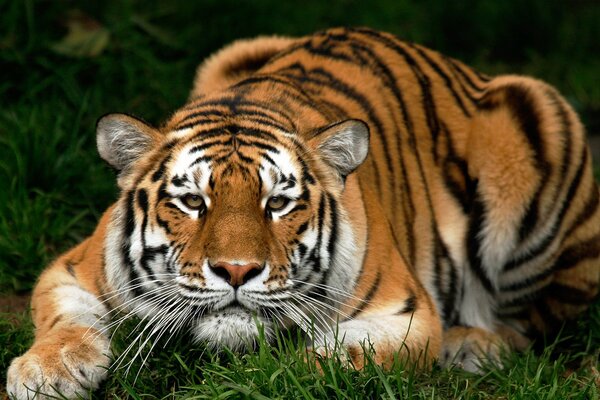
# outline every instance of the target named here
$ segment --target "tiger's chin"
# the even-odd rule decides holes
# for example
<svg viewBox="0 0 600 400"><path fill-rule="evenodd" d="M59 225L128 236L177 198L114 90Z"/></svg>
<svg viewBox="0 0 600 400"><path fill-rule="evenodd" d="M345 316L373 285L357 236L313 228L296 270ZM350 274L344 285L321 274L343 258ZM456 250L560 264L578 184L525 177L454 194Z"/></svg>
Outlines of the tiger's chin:
<svg viewBox="0 0 600 400"><path fill-rule="evenodd" d="M264 331L264 335L268 341L272 336L273 328L271 323L258 316L251 311L240 307L228 307L203 316L198 320L192 328L192 332L195 341L205 343L213 349L217 349L225 347L235 351L242 351L251 349L255 347L261 331Z"/></svg>

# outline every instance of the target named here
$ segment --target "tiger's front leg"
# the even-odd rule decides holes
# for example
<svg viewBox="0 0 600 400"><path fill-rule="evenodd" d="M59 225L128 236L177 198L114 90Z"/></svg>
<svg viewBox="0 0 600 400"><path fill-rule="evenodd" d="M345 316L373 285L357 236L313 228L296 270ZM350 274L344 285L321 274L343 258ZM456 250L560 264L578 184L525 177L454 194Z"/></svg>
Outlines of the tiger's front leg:
<svg viewBox="0 0 600 400"><path fill-rule="evenodd" d="M346 296L346 303L339 314L340 323L324 338L316 343L316 351L322 355L332 355L331 350L339 349L336 344L341 344L354 368L360 369L364 366L365 358L364 350L373 351L373 362L386 367L390 367L396 357L424 367L438 357L442 341L442 322L432 299L402 255L400 244L396 241L387 218L375 195L367 187L363 187L363 195L360 199L352 196L358 193L353 190L356 181L350 177L347 183L345 204L356 227L364 227L364 231L357 229L357 243L367 244L362 267L354 287L352 296ZM360 208L361 202L364 208Z"/></svg>
<svg viewBox="0 0 600 400"><path fill-rule="evenodd" d="M389 368L396 358L421 366L430 365L432 361L438 357L442 341L442 325L440 317L430 296L407 266L398 249L391 245L392 241L386 240L386 235L391 234L386 226L374 226L370 229L371 245L367 252L362 272L355 288L355 294L345 307L340 311L340 323L334 327L332 333L326 336L316 351L322 355L331 355L331 350L342 348L341 357L347 356L353 367L359 370L365 366L365 349L377 364ZM377 208L370 208L369 213L377 213ZM378 236L371 234L377 230Z"/></svg>
<svg viewBox="0 0 600 400"><path fill-rule="evenodd" d="M110 361L110 342L101 319L108 311L106 307L86 284L91 278L88 262L96 257L82 258L86 251L93 252L89 239L64 255L43 273L33 293L32 302L33 319L36 327L35 340L31 348L23 355L13 360L7 372L7 393L15 399L39 398L57 398L58 393L69 398L74 398L79 395L86 397L90 390L97 388L100 382L105 378Z"/></svg>

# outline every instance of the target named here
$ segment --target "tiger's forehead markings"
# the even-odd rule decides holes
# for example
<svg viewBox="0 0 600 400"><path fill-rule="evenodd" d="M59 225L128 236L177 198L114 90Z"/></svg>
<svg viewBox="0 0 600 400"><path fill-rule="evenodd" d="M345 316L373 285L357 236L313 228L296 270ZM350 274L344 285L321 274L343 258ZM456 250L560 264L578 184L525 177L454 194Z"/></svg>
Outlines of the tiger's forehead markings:
<svg viewBox="0 0 600 400"><path fill-rule="evenodd" d="M183 194L190 191L200 192L206 194L214 189L214 175L218 173L223 178L230 175L235 171L239 171L247 179L258 180L261 193L283 193L295 197L297 190L301 190L300 185L296 185L302 175L303 168L297 159L294 149L298 148L295 134L271 127L262 127L243 118L222 120L212 126L188 127L172 131L169 136L178 143L172 158L169 162L168 173L169 191L174 194ZM231 158L234 153L238 157Z"/></svg>
<svg viewBox="0 0 600 400"><path fill-rule="evenodd" d="M294 160L296 160L292 153L285 148L280 147L277 153L270 152L261 159L259 167L259 176L262 183L264 192L269 193L279 191L285 191L290 195L295 197L300 195L301 189L296 183L301 175L302 167Z"/></svg>
<svg viewBox="0 0 600 400"><path fill-rule="evenodd" d="M175 194L185 194L190 192L196 192L199 190L205 193L208 191L212 168L210 157L206 157L204 149L193 151L191 150L197 145L193 142L190 142L181 148L173 160L171 165L170 172L169 191Z"/></svg>

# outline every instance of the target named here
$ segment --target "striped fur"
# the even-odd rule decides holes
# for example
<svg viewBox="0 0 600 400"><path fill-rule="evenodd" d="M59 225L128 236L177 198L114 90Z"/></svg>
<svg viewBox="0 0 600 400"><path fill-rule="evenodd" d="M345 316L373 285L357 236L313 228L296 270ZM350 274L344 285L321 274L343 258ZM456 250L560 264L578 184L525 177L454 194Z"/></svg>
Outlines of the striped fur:
<svg viewBox="0 0 600 400"><path fill-rule="evenodd" d="M125 115L108 115L98 123L98 146L101 156L119 170L120 200L106 212L94 235L56 261L41 277L32 298L37 340L27 354L12 361L7 387L20 398L26 393L21 384L41 385L40 369L71 397L83 386L95 387L106 372L98 366L107 365L109 317L116 309L147 318L152 338L188 330L198 341L241 349L255 340L258 320L270 338L276 328L301 327L312 340L314 351L325 354L338 335L354 367L362 367L362 343L371 341L377 362L388 366L396 353L425 365L430 358L478 371L480 356L496 358L502 345L523 348L536 334L555 331L564 320L576 317L596 297L600 275L600 216L598 194L582 126L573 110L552 86L523 76L487 77L455 60L425 48L373 30L339 28L298 39L265 37L233 43L201 65L188 103L157 129ZM76 372L55 363L59 357L95 361Z"/></svg>

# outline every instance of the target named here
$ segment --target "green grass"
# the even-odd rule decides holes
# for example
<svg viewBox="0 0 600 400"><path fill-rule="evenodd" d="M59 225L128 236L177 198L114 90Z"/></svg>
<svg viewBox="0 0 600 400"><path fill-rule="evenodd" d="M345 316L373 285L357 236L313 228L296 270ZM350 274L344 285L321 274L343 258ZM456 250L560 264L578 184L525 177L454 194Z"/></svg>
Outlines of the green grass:
<svg viewBox="0 0 600 400"><path fill-rule="evenodd" d="M52 259L90 233L102 212L118 196L112 171L102 163L95 150L95 120L111 111L129 112L157 125L186 100L196 65L211 52L233 39L267 33L299 35L336 25L366 25L394 32L404 38L426 44L481 67L486 72L516 72L533 74L559 87L581 114L591 133L600 133L600 85L596 84L600 63L600 7L592 2L576 2L564 10L559 2L535 1L477 1L451 2L428 0L417 2L383 1L375 3L347 0L330 3L312 0L302 2L211 0L200 2L160 1L149 4L141 1L47 2L0 0L0 225L0 294L30 291L41 269ZM180 343L153 351L135 384L132 376L116 370L95 398L264 398L382 398L598 398L593 369L577 366L585 358L595 367L600 340L600 304L596 304L581 321L567 328L566 340L540 354L509 355L505 370L493 369L482 377L434 368L425 372L404 371L398 367L387 373L370 364L362 373L346 369L331 359L322 366L323 374L303 362L302 350L286 342L245 355L214 354ZM0 382L4 382L9 360L26 350L33 337L29 315L0 315ZM67 38L67 26L83 20L88 29ZM121 349L127 340L123 331L113 343Z"/></svg>
<svg viewBox="0 0 600 400"><path fill-rule="evenodd" d="M126 357L123 367L111 370L109 378L93 396L98 399L169 399L176 398L213 399L239 398L262 399L325 399L329 398L352 399L377 398L446 399L504 399L598 399L598 374L588 367L598 361L588 353L597 349L599 331L591 329L588 323L581 322L567 330L562 339L551 344L539 355L530 350L522 354L505 354L505 369L491 368L481 376L457 370L443 370L436 366L419 372L397 360L393 368L387 371L368 361L363 371L356 371L335 357L305 362L305 353L296 338L282 335L274 346L261 341L256 351L241 355L229 352L213 353L203 347L190 345L186 337L181 337L164 347L164 341L157 343L153 351L149 351L153 342L148 343L142 356L149 355L143 368L139 356L132 364L128 373L126 368L132 357ZM32 339L31 330L27 317L22 317L25 325L17 326L1 322L0 339L13 344L0 360L4 362L23 351ZM125 348L129 342L128 336L138 321L130 321L117 332L113 345L117 351ZM597 308L587 316L598 326L600 315ZM583 361L587 367L575 369Z"/></svg>

